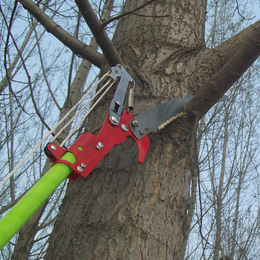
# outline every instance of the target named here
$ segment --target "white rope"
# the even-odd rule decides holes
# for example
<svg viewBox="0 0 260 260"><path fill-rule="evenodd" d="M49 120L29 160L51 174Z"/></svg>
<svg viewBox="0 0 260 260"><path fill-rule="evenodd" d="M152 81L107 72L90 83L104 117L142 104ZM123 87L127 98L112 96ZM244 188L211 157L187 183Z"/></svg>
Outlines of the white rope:
<svg viewBox="0 0 260 260"><path fill-rule="evenodd" d="M85 105L70 119L60 130L54 137L51 141L52 142L56 139L69 124L82 112L89 103L93 101L96 96L99 95L102 90L107 87L107 85L111 83L111 81L115 82L111 79L109 79L104 85ZM64 145L59 145L62 146Z"/></svg>
<svg viewBox="0 0 260 260"><path fill-rule="evenodd" d="M13 169L3 180L0 184L0 188L7 182L22 165L24 162L28 160L28 159L37 149L54 131L69 115L72 111L76 109L79 104L90 94L99 83L103 81L105 77L107 77L110 72L111 71L109 71L101 77L101 79L85 94L83 96L63 117L52 129L48 132L34 148L25 156L23 160L16 165ZM98 94L99 93L96 93L93 98L95 98Z"/></svg>
<svg viewBox="0 0 260 260"><path fill-rule="evenodd" d="M62 147L71 136L75 133L77 129L80 125L95 107L100 101L108 91L113 85L115 81L113 81L107 88L104 92L99 98L91 107L87 113L78 123L74 128L64 140L61 144L60 146ZM86 106L85 104L81 110L83 110Z"/></svg>

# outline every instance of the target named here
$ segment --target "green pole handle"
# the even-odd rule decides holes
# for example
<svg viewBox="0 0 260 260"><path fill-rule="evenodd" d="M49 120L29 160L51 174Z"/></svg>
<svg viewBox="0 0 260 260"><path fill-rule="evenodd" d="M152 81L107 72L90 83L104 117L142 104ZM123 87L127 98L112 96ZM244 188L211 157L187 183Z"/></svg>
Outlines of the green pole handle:
<svg viewBox="0 0 260 260"><path fill-rule="evenodd" d="M72 171L70 167L66 165L61 163L57 163L25 194L12 208L0 221L0 250L4 247L7 242L12 238L37 210L48 198L56 189L68 176ZM61 159L71 162L69 163L75 163L76 159L72 153L67 152Z"/></svg>

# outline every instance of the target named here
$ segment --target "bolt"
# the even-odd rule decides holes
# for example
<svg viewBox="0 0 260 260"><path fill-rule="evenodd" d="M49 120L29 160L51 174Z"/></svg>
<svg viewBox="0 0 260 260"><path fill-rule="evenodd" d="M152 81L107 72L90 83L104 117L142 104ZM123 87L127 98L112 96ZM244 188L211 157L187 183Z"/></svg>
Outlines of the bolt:
<svg viewBox="0 0 260 260"><path fill-rule="evenodd" d="M115 101L116 105L121 106L121 102L119 101Z"/></svg>
<svg viewBox="0 0 260 260"><path fill-rule="evenodd" d="M123 131L128 132L128 128L126 124L121 124L121 127Z"/></svg>
<svg viewBox="0 0 260 260"><path fill-rule="evenodd" d="M52 144L50 147L51 147L51 149L56 151L57 149L57 147L56 146Z"/></svg>
<svg viewBox="0 0 260 260"><path fill-rule="evenodd" d="M137 120L133 120L131 123L132 126L135 127L139 127L139 124Z"/></svg>
<svg viewBox="0 0 260 260"><path fill-rule="evenodd" d="M97 149L99 150L103 148L104 146L102 142L98 142L98 144L96 146Z"/></svg>
<svg viewBox="0 0 260 260"><path fill-rule="evenodd" d="M141 129L139 132L140 135L143 135L144 133L143 129L142 131Z"/></svg>
<svg viewBox="0 0 260 260"><path fill-rule="evenodd" d="M83 168L81 166L77 166L77 170L81 172L83 171Z"/></svg>
<svg viewBox="0 0 260 260"><path fill-rule="evenodd" d="M84 168L86 167L86 164L85 163L81 163L81 167Z"/></svg>
<svg viewBox="0 0 260 260"><path fill-rule="evenodd" d="M113 123L118 124L118 120L116 116L113 116L112 115L111 120Z"/></svg>

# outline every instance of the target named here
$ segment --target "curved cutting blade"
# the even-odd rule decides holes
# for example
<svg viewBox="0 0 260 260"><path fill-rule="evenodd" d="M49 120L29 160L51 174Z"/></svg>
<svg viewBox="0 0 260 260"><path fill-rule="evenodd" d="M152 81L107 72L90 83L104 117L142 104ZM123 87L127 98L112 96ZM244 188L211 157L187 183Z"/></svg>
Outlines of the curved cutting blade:
<svg viewBox="0 0 260 260"><path fill-rule="evenodd" d="M191 96L185 97L169 101L156 106L143 112L134 118L134 121L131 122L130 127L133 133L137 139L140 139L151 132L157 132L165 126L172 121L183 111L183 106L193 97Z"/></svg>

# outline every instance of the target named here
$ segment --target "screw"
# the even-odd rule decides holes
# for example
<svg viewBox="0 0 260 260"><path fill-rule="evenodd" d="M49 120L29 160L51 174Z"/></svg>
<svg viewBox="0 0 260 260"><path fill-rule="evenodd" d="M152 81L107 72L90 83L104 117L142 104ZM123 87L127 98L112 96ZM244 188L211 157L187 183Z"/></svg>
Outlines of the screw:
<svg viewBox="0 0 260 260"><path fill-rule="evenodd" d="M118 124L118 120L116 116L113 116L112 115L111 120L113 123Z"/></svg>
<svg viewBox="0 0 260 260"><path fill-rule="evenodd" d="M81 163L81 167L84 168L86 167L86 164L85 163Z"/></svg>
<svg viewBox="0 0 260 260"><path fill-rule="evenodd" d="M141 129L139 132L140 135L143 135L144 133L143 129L142 131Z"/></svg>
<svg viewBox="0 0 260 260"><path fill-rule="evenodd" d="M51 147L51 149L56 151L57 149L57 147L56 146L52 144L50 147Z"/></svg>
<svg viewBox="0 0 260 260"><path fill-rule="evenodd" d="M133 120L131 123L132 126L135 127L139 127L139 124L137 120Z"/></svg>
<svg viewBox="0 0 260 260"><path fill-rule="evenodd" d="M102 142L98 142L98 144L96 146L97 149L99 150L103 148L104 146Z"/></svg>
<svg viewBox="0 0 260 260"><path fill-rule="evenodd" d="M81 172L83 171L83 168L81 166L77 166L77 170Z"/></svg>
<svg viewBox="0 0 260 260"><path fill-rule="evenodd" d="M123 131L128 132L128 128L126 124L121 124L121 127Z"/></svg>

